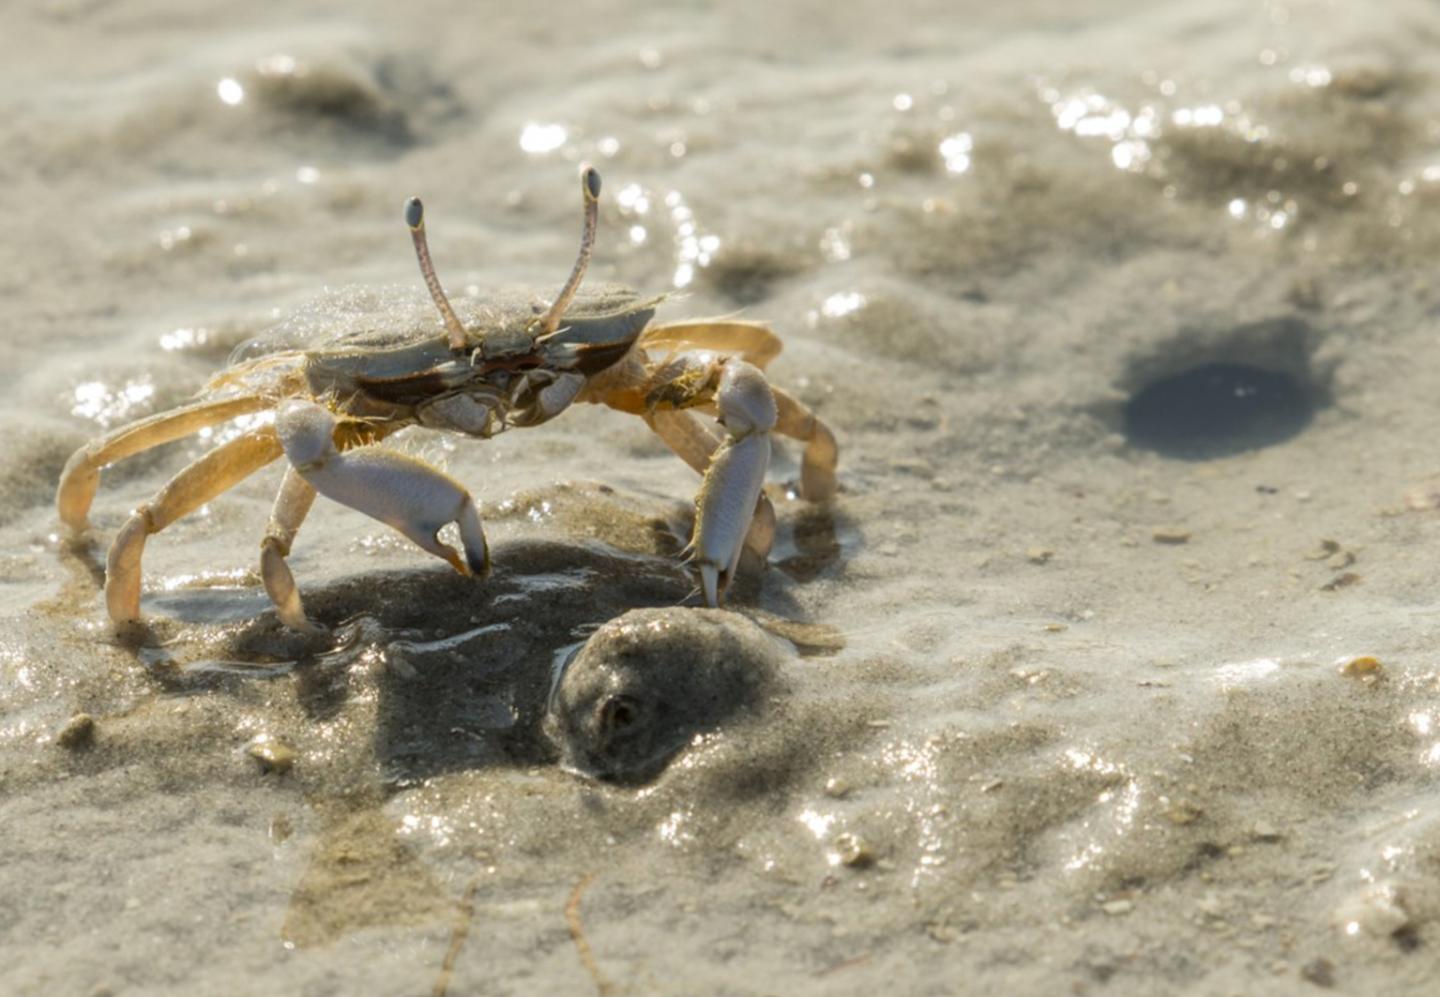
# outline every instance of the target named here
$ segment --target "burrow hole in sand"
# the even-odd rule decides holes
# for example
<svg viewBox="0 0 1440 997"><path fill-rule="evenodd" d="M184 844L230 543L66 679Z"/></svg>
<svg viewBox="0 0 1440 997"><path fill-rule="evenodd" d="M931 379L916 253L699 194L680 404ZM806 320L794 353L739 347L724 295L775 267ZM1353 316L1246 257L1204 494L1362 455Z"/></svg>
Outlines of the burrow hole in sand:
<svg viewBox="0 0 1440 997"><path fill-rule="evenodd" d="M1169 355L1169 363L1137 365L1128 380L1132 389L1122 411L1122 431L1130 444L1177 460L1211 460L1280 444L1297 436L1309 426L1317 410L1329 402L1328 375L1313 369L1311 351L1316 338L1302 321L1282 320L1239 327L1217 337L1186 336L1184 347Z"/></svg>

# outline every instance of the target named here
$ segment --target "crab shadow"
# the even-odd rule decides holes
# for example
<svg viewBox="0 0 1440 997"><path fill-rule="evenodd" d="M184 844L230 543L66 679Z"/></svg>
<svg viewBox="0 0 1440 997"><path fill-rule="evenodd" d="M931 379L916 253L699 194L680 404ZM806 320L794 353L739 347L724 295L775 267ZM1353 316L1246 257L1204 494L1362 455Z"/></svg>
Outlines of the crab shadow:
<svg viewBox="0 0 1440 997"><path fill-rule="evenodd" d="M524 767L554 763L558 753L541 730L551 690L566 657L606 621L634 607L678 605L688 599L694 586L682 566L670 559L627 553L600 543L522 540L497 547L493 574L479 582L441 570L398 572L343 579L310 597L311 612L321 621L346 619L332 630L342 643L297 671L297 695L305 712L316 719L343 710L357 680L374 682L377 705L374 739L375 760L390 781L416 781L451 770L498 766ZM240 639L241 646L262 650L268 640L288 638L266 620ZM352 663L367 655L374 666L358 671Z"/></svg>
<svg viewBox="0 0 1440 997"><path fill-rule="evenodd" d="M631 609L698 605L691 572L673 556L627 552L598 541L517 540L495 547L493 574L479 581L433 567L350 576L307 592L306 610L328 630L308 636L284 628L269 611L225 624L199 623L254 609L255 593L203 592L154 600L151 609L189 623L167 640L161 624L134 644L134 651L165 691L180 696L204 691L242 695L255 681L290 679L303 718L312 725L349 717L373 732L373 758L384 782L401 786L451 771L501 766L523 768L555 764L561 752L543 730L552 693L567 661L600 626ZM735 608L772 616L755 606L765 581L757 564L741 572L731 594ZM766 605L785 614L790 600L782 593L766 593ZM228 610L215 607L227 600L237 603Z"/></svg>

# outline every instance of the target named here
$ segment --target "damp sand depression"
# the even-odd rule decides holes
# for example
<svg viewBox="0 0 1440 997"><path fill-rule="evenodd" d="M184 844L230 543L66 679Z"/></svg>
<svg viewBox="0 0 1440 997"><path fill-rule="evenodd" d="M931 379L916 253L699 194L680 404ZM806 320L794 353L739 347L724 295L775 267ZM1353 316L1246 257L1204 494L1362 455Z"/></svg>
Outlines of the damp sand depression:
<svg viewBox="0 0 1440 997"><path fill-rule="evenodd" d="M10 376L0 452L0 986L8 993L711 991L1210 993L1425 993L1440 943L1440 463L1434 260L1440 247L1440 13L1422 3L1005 4L697 5L684 9L572 4L563 19L465 4L275 7L33 0L2 14L0 356ZM149 640L117 640L96 586L105 545L132 508L228 430L169 446L106 472L87 545L66 542L51 500L69 452L105 429L185 401L238 344L281 322L312 330L367 314L429 317L399 209L420 193L442 279L465 302L493 286L558 287L575 250L575 167L585 159L607 180L592 277L675 294L661 318L733 314L771 322L787 344L770 373L836 430L843 492L820 508L791 498L797 451L783 444L770 478L780 526L767 572L741 580L731 608L789 637L737 713L702 733L652 782L618 785L570 773L545 735L550 678L568 650L627 609L679 604L694 584L676 562L697 479L634 419L589 407L482 444L411 430L393 444L441 466L475 490L493 547L495 575L472 584L367 519L321 500L290 557L311 612L335 629L321 642L281 631L257 582L258 547L280 471L271 467L150 541L144 571Z"/></svg>

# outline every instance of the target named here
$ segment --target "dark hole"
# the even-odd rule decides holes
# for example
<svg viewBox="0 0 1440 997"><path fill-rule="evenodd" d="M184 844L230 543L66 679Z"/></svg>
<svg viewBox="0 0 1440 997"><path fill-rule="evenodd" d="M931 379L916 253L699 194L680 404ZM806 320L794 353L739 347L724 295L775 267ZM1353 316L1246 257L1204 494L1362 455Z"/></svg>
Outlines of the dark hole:
<svg viewBox="0 0 1440 997"><path fill-rule="evenodd" d="M1283 442L1300 433L1312 418L1316 404L1306 387L1290 375L1239 364L1215 363L1196 367L1149 384L1133 396L1124 409L1125 433L1131 444L1179 459L1202 460L1233 455Z"/></svg>
<svg viewBox="0 0 1440 997"><path fill-rule="evenodd" d="M605 719L610 729L615 730L621 730L633 724L637 718L637 704L631 697L619 696L607 700L604 707L606 715Z"/></svg>

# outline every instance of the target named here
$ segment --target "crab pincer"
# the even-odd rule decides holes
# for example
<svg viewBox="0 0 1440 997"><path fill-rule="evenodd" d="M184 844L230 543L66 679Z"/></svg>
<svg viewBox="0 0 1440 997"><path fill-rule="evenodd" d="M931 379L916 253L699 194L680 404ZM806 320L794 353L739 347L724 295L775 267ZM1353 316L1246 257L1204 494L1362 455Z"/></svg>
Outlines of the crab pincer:
<svg viewBox="0 0 1440 997"><path fill-rule="evenodd" d="M485 576L490 568L488 548L475 504L465 487L441 471L398 452L368 445L341 452L334 443L336 419L327 409L306 399L289 399L281 405L276 414L276 431L293 469L320 494L391 526L423 549L449 562L462 575ZM458 525L465 558L436 536L441 528L452 522Z"/></svg>
<svg viewBox="0 0 1440 997"><path fill-rule="evenodd" d="M697 498L697 516L691 544L692 559L699 571L706 605L717 607L734 574L759 501L771 455L771 432L777 421L777 405L767 380L756 367L741 360L731 359L724 363L715 397L719 423L727 434L712 456Z"/></svg>

